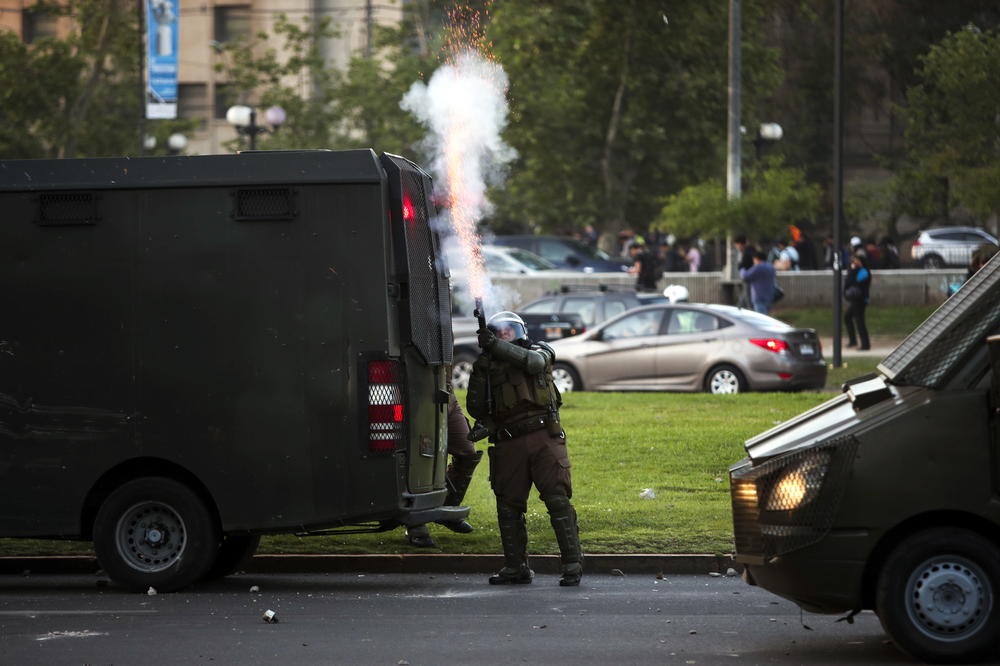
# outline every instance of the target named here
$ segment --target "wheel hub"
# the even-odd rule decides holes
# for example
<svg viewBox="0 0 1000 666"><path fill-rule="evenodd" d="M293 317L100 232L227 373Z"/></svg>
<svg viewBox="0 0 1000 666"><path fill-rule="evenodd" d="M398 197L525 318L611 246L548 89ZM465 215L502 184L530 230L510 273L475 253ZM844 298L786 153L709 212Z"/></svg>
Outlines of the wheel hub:
<svg viewBox="0 0 1000 666"><path fill-rule="evenodd" d="M929 560L916 569L909 579L906 589L908 601L907 609L914 623L924 634L937 640L962 640L979 631L989 615L993 600L987 577L975 563L958 556L944 556Z"/></svg>
<svg viewBox="0 0 1000 666"><path fill-rule="evenodd" d="M147 572L155 572L167 569L179 560L184 550L186 539L186 531L183 519L168 505L157 502L144 502L134 506L124 513L118 523L116 531L116 544L119 552L124 560L135 569Z"/></svg>

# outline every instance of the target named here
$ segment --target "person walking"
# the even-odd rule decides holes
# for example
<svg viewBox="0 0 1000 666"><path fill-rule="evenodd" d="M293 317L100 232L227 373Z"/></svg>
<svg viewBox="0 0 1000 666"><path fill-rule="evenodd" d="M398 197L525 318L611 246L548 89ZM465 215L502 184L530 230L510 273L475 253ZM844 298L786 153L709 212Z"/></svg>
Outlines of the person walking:
<svg viewBox="0 0 1000 666"><path fill-rule="evenodd" d="M844 297L848 304L844 317L845 326L849 340L847 346L852 347L857 346L859 350L870 350L870 342L865 319L865 312L869 299L871 280L871 274L867 267L864 255L858 252L851 257L850 267L845 278L844 289Z"/></svg>
<svg viewBox="0 0 1000 666"><path fill-rule="evenodd" d="M447 450L451 457L451 462L446 471L445 479L447 492L443 505L452 506L459 506L464 498L483 453L476 450L473 442L468 439L470 428L464 413L449 383L448 388L449 400L447 415ZM432 548L437 546L425 523L406 528L406 536L409 543L415 547ZM457 533L471 533L474 528L466 520L456 520L439 521L439 524Z"/></svg>
<svg viewBox="0 0 1000 666"><path fill-rule="evenodd" d="M571 502L572 490L566 435L560 424L558 409L562 401L551 376L555 353L547 343L529 341L523 319L511 312L501 312L492 316L478 332L481 354L474 364L467 396L467 410L489 433L490 480L496 497L499 528L504 556L504 567L488 580L491 585L530 584L534 577L528 564L525 514L531 485L536 487L547 509L560 550L561 566L560 586L579 586L583 571L576 512Z"/></svg>
<svg viewBox="0 0 1000 666"><path fill-rule="evenodd" d="M755 311L762 314L768 314L775 298L776 272L772 264L766 260L766 256L758 250L753 256L753 266L748 269L740 269L740 277L749 286L752 305Z"/></svg>
<svg viewBox="0 0 1000 666"><path fill-rule="evenodd" d="M658 269L658 262L656 256L647 250L645 244L635 243L630 247L630 255L634 264L627 272L636 275L636 290L645 292L650 291L657 291Z"/></svg>

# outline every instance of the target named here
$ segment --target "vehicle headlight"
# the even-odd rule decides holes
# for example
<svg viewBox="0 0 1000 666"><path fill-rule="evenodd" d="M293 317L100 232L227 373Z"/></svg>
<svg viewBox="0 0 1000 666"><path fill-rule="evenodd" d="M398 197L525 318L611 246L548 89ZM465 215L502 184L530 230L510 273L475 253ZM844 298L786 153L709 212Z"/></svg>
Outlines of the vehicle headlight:
<svg viewBox="0 0 1000 666"><path fill-rule="evenodd" d="M805 458L782 472L776 479L772 486L765 509L769 511L791 511L811 502L818 495L830 464L832 454L828 449L813 452Z"/></svg>

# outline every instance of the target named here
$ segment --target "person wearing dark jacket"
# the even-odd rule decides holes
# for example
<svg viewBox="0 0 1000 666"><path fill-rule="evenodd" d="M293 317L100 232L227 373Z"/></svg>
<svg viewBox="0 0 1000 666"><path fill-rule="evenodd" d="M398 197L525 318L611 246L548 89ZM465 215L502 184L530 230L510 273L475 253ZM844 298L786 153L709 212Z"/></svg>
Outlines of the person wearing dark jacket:
<svg viewBox="0 0 1000 666"><path fill-rule="evenodd" d="M865 319L865 312L869 298L871 282L871 274L866 265L866 261L862 253L856 253L851 258L849 271L846 276L844 286L844 297L848 304L844 317L845 325L849 340L847 347L858 346L859 350L870 350L870 342ZM854 330L857 329L857 337Z"/></svg>

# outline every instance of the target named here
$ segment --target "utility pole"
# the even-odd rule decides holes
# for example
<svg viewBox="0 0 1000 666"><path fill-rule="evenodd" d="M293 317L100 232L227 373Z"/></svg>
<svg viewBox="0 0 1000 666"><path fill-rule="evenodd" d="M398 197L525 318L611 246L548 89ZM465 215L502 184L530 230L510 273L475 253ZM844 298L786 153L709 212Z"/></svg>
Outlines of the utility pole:
<svg viewBox="0 0 1000 666"><path fill-rule="evenodd" d="M373 4L372 0L366 0L365 9L366 35L366 58L371 58L373 54Z"/></svg>
<svg viewBox="0 0 1000 666"><path fill-rule="evenodd" d="M841 317L842 311L841 288L841 243L843 184L843 120L842 116L843 76L843 20L844 0L836 0L834 27L834 148L834 166L833 255L832 273L833 277L833 367L838 368L842 366L841 351Z"/></svg>
<svg viewBox="0 0 1000 666"><path fill-rule="evenodd" d="M741 198L741 46L741 0L729 0L729 55L728 78L728 117L727 140L727 174L726 183L728 199L732 200ZM726 233L725 252L726 260L724 281L733 286L737 278L733 245L733 233L731 229ZM735 296L735 285L732 292Z"/></svg>
<svg viewBox="0 0 1000 666"><path fill-rule="evenodd" d="M144 14L145 14L146 2L137 2L138 69L139 109L137 132L138 131L137 155L145 155L146 113L146 87L145 83L146 57L145 37L146 37Z"/></svg>

